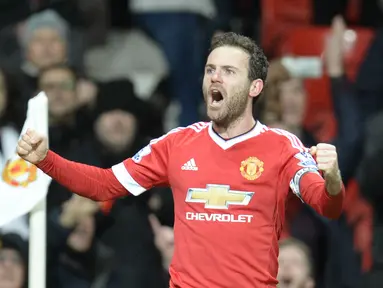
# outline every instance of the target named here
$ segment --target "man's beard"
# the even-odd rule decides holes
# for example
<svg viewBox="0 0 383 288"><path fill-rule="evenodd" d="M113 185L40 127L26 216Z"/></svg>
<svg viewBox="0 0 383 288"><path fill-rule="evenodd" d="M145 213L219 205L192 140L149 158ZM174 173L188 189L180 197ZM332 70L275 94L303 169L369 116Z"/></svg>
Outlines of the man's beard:
<svg viewBox="0 0 383 288"><path fill-rule="evenodd" d="M241 89L236 90L232 95L227 94L224 100L223 107L218 111L214 111L210 110L206 102L207 110L207 114L208 118L212 121L218 126L223 127L227 127L242 117L245 111L250 100L248 96L248 87L244 87ZM208 91L204 89L204 93L205 103L208 96Z"/></svg>

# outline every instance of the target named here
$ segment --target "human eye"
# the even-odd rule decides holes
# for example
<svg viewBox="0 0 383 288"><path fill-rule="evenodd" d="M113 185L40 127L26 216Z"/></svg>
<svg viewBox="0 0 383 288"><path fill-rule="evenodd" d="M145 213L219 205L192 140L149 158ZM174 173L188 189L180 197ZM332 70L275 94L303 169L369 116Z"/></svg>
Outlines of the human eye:
<svg viewBox="0 0 383 288"><path fill-rule="evenodd" d="M210 67L206 67L205 72L207 74L212 74L214 71L214 69Z"/></svg>
<svg viewBox="0 0 383 288"><path fill-rule="evenodd" d="M234 75L235 73L235 71L234 70L229 68L225 68L224 72L225 70L225 74L230 75Z"/></svg>

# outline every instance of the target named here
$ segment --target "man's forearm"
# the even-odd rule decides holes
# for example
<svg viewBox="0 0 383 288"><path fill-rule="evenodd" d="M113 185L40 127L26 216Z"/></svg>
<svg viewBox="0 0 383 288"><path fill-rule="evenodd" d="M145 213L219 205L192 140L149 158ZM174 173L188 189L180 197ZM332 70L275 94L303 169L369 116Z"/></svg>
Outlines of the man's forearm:
<svg viewBox="0 0 383 288"><path fill-rule="evenodd" d="M126 190L114 175L111 169L104 169L67 160L51 151L49 151L46 158L37 165L39 169L40 169L59 183L73 192L81 196L97 201L105 201L117 198L127 194Z"/></svg>
<svg viewBox="0 0 383 288"><path fill-rule="evenodd" d="M300 180L300 190L303 200L313 208L321 215L331 219L337 219L341 214L343 209L344 191L344 187L341 183L340 191L337 191L338 193L334 195L330 194L326 185L326 181L324 181L322 177L315 173L308 173ZM331 190L336 188L330 188Z"/></svg>

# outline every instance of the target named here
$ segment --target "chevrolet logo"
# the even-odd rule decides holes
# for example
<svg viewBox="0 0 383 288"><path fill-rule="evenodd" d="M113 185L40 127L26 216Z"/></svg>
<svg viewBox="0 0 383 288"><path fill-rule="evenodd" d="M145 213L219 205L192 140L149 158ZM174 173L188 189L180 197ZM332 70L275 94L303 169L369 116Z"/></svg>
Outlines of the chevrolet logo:
<svg viewBox="0 0 383 288"><path fill-rule="evenodd" d="M230 185L219 185L207 184L206 189L194 188L189 188L187 193L186 202L203 203L205 204L204 208L213 209L228 209L230 205L240 205L244 206L248 205L254 194L254 192L236 191L230 190Z"/></svg>

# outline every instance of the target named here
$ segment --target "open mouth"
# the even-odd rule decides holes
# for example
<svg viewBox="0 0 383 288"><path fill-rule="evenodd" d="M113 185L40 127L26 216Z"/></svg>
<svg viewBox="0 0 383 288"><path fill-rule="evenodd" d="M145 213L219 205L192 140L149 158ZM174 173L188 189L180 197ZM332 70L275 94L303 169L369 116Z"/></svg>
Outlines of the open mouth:
<svg viewBox="0 0 383 288"><path fill-rule="evenodd" d="M214 106L218 106L222 103L224 98L222 92L217 89L212 89L210 90L211 100L211 105Z"/></svg>
<svg viewBox="0 0 383 288"><path fill-rule="evenodd" d="M213 89L211 93L213 101L218 102L222 100L223 100L223 98L222 94L219 90L215 89Z"/></svg>

